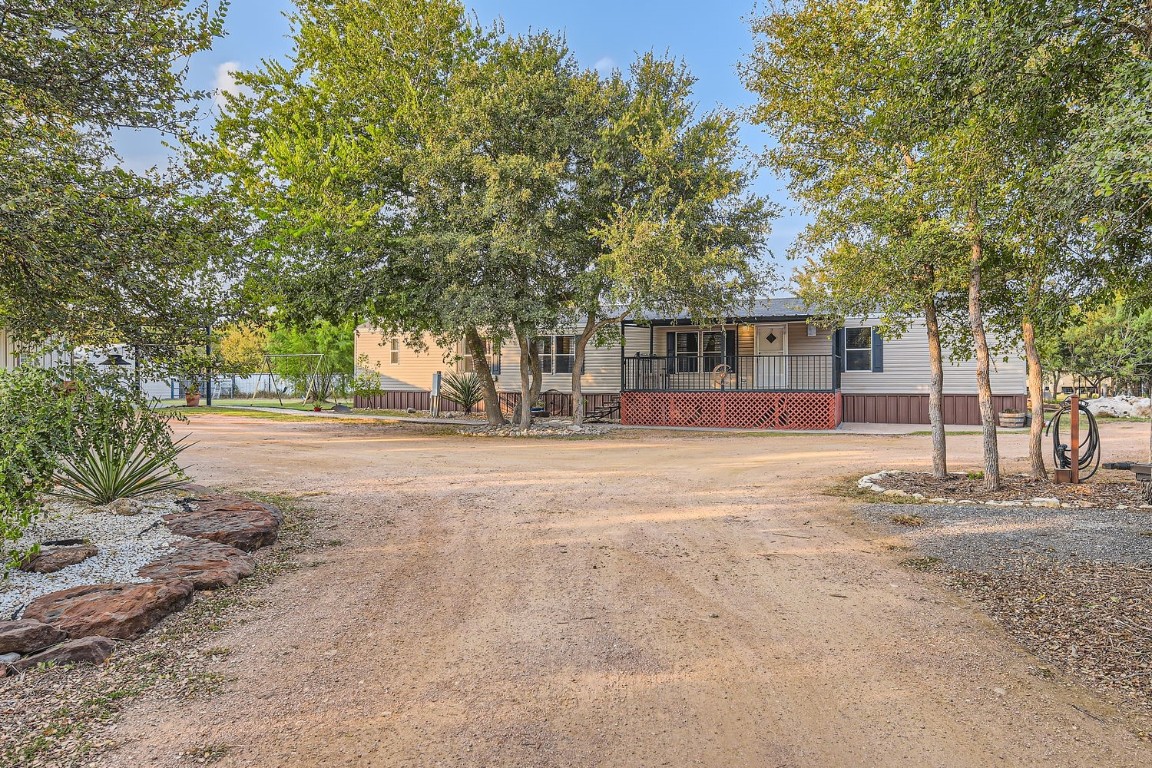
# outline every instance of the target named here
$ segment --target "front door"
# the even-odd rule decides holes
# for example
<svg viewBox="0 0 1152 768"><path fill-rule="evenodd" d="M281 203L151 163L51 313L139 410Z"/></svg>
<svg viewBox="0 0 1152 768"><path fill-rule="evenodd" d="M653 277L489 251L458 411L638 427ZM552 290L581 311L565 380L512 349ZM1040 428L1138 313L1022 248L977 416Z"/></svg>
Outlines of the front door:
<svg viewBox="0 0 1152 768"><path fill-rule="evenodd" d="M756 325L756 389L783 390L788 388L788 342L787 325L782 324Z"/></svg>

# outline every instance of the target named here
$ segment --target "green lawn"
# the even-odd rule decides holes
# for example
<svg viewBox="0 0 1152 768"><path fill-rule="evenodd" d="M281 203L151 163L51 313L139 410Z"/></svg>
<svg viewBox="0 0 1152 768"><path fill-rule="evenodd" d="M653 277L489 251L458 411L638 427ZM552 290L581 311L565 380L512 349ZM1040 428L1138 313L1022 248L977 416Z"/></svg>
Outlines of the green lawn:
<svg viewBox="0 0 1152 768"><path fill-rule="evenodd" d="M314 407L311 403L303 403L297 398L285 398L282 405L276 398L213 398L213 407L270 407L304 411L312 411ZM160 401L163 407L185 407L185 401L181 399ZM329 410L336 403L327 401L322 404L322 409ZM353 402L349 399L336 401L350 406ZM206 407L206 398L202 396L201 401L201 408Z"/></svg>

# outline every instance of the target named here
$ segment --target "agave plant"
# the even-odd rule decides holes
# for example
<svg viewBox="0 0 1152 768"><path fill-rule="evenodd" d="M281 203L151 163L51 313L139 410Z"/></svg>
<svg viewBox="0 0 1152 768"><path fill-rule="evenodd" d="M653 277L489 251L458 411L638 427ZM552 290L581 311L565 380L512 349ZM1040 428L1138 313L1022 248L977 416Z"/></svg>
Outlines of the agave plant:
<svg viewBox="0 0 1152 768"><path fill-rule="evenodd" d="M106 436L100 443L89 448L85 454L69 460L58 467L55 480L59 487L52 495L97 505L104 505L121 498L132 498L180 487L184 481L175 462L176 457L190 446L182 438L161 452L148 452L135 440L118 441Z"/></svg>
<svg viewBox="0 0 1152 768"><path fill-rule="evenodd" d="M446 396L464 408L466 414L471 414L473 407L484 399L483 389L479 377L474 373L448 373L443 380L443 391Z"/></svg>

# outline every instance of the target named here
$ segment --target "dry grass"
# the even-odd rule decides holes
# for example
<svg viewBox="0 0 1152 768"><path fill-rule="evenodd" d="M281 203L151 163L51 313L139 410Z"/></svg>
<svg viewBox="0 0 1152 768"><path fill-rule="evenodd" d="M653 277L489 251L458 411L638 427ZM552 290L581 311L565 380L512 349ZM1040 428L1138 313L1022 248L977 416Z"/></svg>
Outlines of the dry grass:
<svg viewBox="0 0 1152 768"><path fill-rule="evenodd" d="M909 527L919 527L925 524L924 518L919 515L913 514L898 514L890 517L890 521L894 524Z"/></svg>

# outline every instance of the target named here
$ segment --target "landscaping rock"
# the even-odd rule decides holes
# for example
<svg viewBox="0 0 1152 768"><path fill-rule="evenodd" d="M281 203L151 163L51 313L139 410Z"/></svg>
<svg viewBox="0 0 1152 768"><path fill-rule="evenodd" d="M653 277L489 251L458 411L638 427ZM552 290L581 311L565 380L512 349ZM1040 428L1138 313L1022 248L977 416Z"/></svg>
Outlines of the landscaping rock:
<svg viewBox="0 0 1152 768"><path fill-rule="evenodd" d="M20 660L22 654L16 653L8 653L6 654L0 654L0 666L6 666Z"/></svg>
<svg viewBox="0 0 1152 768"><path fill-rule="evenodd" d="M207 539L250 552L275 543L282 520L281 512L274 507L249 500L229 497L212 497L199 500L193 510L169 514L164 517L164 522L173 533L199 539Z"/></svg>
<svg viewBox="0 0 1152 768"><path fill-rule="evenodd" d="M141 584L110 584L81 586L48 594L31 602L24 613L24 617L50 624L76 638L99 636L118 639L133 639L140 636L168 615L184 607L191 600L193 589L192 582L177 580Z"/></svg>
<svg viewBox="0 0 1152 768"><path fill-rule="evenodd" d="M1139 417L1147 417L1152 409L1152 401L1148 398L1139 398L1121 395L1122 396L1084 400L1085 405L1093 414L1124 418Z"/></svg>
<svg viewBox="0 0 1152 768"><path fill-rule="evenodd" d="M206 540L195 540L179 544L172 549L170 554L138 570L139 576L156 580L181 579L191 582L196 590L216 589L232 585L252 574L255 566L252 558L239 549L228 545Z"/></svg>
<svg viewBox="0 0 1152 768"><path fill-rule="evenodd" d="M23 619L18 621L0 622L0 654L16 653L22 655L37 652L68 639L68 635L62 631L50 625L34 620Z"/></svg>
<svg viewBox="0 0 1152 768"><path fill-rule="evenodd" d="M115 642L107 637L91 636L63 643L31 656L26 657L15 663L10 665L15 671L21 672L43 663L68 664L100 664L107 660L115 650Z"/></svg>
<svg viewBox="0 0 1152 768"><path fill-rule="evenodd" d="M126 498L122 498L114 501L104 506L103 509L112 514L124 516L133 516L139 514L143 511L144 505L138 500Z"/></svg>
<svg viewBox="0 0 1152 768"><path fill-rule="evenodd" d="M55 573L67 567L80 563L89 558L97 555L100 551L93 545L80 545L59 548L43 551L20 567L20 570L27 572L45 574Z"/></svg>

